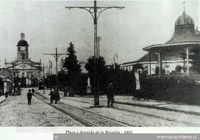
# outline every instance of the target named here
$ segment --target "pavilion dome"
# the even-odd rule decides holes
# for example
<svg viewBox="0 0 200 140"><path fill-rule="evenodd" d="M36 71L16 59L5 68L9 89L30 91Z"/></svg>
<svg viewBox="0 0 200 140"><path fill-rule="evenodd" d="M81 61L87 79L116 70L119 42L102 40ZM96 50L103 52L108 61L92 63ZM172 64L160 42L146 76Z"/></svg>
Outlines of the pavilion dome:
<svg viewBox="0 0 200 140"><path fill-rule="evenodd" d="M198 33L197 32L194 28L195 24L194 26L194 20L188 15L184 12L183 13L180 17L179 16L175 23L175 30L173 35L170 40L165 43L166 44L180 43L193 42L200 42L200 34Z"/></svg>
<svg viewBox="0 0 200 140"><path fill-rule="evenodd" d="M183 13L177 20L176 19L175 26L189 25L194 25L194 20L188 15L184 12Z"/></svg>

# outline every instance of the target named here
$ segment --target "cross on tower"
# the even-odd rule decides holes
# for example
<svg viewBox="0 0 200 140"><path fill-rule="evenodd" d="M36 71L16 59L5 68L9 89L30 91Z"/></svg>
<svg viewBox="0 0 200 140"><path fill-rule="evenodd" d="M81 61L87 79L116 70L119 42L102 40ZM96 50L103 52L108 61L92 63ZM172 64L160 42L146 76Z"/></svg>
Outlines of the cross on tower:
<svg viewBox="0 0 200 140"><path fill-rule="evenodd" d="M184 14L185 12L185 1L183 2L184 8Z"/></svg>

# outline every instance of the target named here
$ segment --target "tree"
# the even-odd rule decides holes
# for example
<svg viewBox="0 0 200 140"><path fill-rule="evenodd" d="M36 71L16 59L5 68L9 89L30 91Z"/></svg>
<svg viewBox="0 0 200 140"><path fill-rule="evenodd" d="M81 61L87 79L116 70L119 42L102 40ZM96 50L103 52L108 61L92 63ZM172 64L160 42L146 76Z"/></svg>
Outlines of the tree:
<svg viewBox="0 0 200 140"><path fill-rule="evenodd" d="M106 70L106 65L105 65L106 63L104 57L102 57L100 56L98 60L96 57L96 70L98 70L96 74L97 75L98 73L99 85L101 91L102 87L103 89L105 85L104 86L105 82L105 76L107 72L106 73L107 68ZM85 67L88 72L88 74L91 80L91 86L94 87L94 56L90 57L87 61L88 61L85 66Z"/></svg>
<svg viewBox="0 0 200 140"><path fill-rule="evenodd" d="M175 69L176 71L176 72L180 73L183 68L182 66L178 65L177 65Z"/></svg>
<svg viewBox="0 0 200 140"><path fill-rule="evenodd" d="M110 67L110 69L115 69L119 70L121 65L122 64L114 63L116 64L112 64Z"/></svg>
<svg viewBox="0 0 200 140"><path fill-rule="evenodd" d="M133 71L135 71L139 69L144 70L144 68L142 64L134 64L133 67Z"/></svg>
<svg viewBox="0 0 200 140"><path fill-rule="evenodd" d="M68 45L70 45L67 49L68 54L67 52L68 58L67 56L63 65L63 67L66 67L68 71L68 73L71 73L80 74L81 71L80 66L78 63L77 56L75 55L76 51L74 49L74 43L73 45L71 41L70 44Z"/></svg>
<svg viewBox="0 0 200 140"><path fill-rule="evenodd" d="M135 77L133 69L132 71L128 71L121 69L118 67L117 66L114 70L111 65L111 68L106 71L108 71L106 75L106 79L108 80L105 80L105 84L108 85L109 82L112 82L114 86L115 90L115 94L130 94L134 92L135 90Z"/></svg>
<svg viewBox="0 0 200 140"><path fill-rule="evenodd" d="M68 85L68 77L66 73L64 73L66 72L62 70L58 72L58 83L62 88Z"/></svg>
<svg viewBox="0 0 200 140"><path fill-rule="evenodd" d="M63 65L63 68L64 66L67 70L69 83L68 84L74 88L76 89L78 84L78 79L81 72L81 67L78 62L75 49L74 48L74 43L73 45L71 41L70 44L68 45L70 45L67 49L67 53L68 51L67 55L69 56L67 56Z"/></svg>

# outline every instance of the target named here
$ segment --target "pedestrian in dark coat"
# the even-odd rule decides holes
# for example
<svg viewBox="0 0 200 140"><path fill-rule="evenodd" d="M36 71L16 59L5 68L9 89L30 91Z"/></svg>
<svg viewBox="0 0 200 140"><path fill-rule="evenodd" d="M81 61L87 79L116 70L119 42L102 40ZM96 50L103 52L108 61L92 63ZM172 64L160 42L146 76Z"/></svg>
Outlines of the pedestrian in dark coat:
<svg viewBox="0 0 200 140"><path fill-rule="evenodd" d="M107 107L111 107L109 106L113 107L114 99L114 88L112 83L109 83L109 84L107 88L107 92L106 90L107 94Z"/></svg>
<svg viewBox="0 0 200 140"><path fill-rule="evenodd" d="M60 95L58 89L56 87L55 92L55 104L57 104L57 101L61 100L60 99Z"/></svg>
<svg viewBox="0 0 200 140"><path fill-rule="evenodd" d="M21 90L19 85L17 89L18 95L22 94L21 93Z"/></svg>
<svg viewBox="0 0 200 140"><path fill-rule="evenodd" d="M8 96L8 91L6 91L5 94L5 98L9 97Z"/></svg>
<svg viewBox="0 0 200 140"><path fill-rule="evenodd" d="M69 91L69 87L68 89L67 85L64 89L64 97L66 97Z"/></svg>
<svg viewBox="0 0 200 140"><path fill-rule="evenodd" d="M34 95L35 91L32 87L32 95Z"/></svg>
<svg viewBox="0 0 200 140"><path fill-rule="evenodd" d="M30 88L27 94L28 104L29 105L31 105L32 94Z"/></svg>
<svg viewBox="0 0 200 140"><path fill-rule="evenodd" d="M54 99L55 99L55 95L54 90L53 92L51 88L50 90L50 95L49 93L50 97L50 104L52 104Z"/></svg>
<svg viewBox="0 0 200 140"><path fill-rule="evenodd" d="M2 96L2 90L0 88L0 96Z"/></svg>

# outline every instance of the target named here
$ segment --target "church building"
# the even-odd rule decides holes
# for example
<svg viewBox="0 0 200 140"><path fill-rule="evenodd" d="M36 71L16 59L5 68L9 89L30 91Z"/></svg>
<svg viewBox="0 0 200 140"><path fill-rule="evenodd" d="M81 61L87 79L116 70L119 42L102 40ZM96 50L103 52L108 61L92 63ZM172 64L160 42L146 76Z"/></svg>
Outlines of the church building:
<svg viewBox="0 0 200 140"><path fill-rule="evenodd" d="M15 78L15 82L14 82L16 87L18 83L21 87L33 86L37 86L38 84L39 79L41 78L42 72L42 67L41 62L42 61L38 62L31 61L31 58L29 58L29 47L28 43L25 39L25 34L23 33L21 33L21 38L19 41L17 45L17 56L16 60L11 62L6 62L5 60L5 68L11 71ZM16 81L17 78L17 83Z"/></svg>

